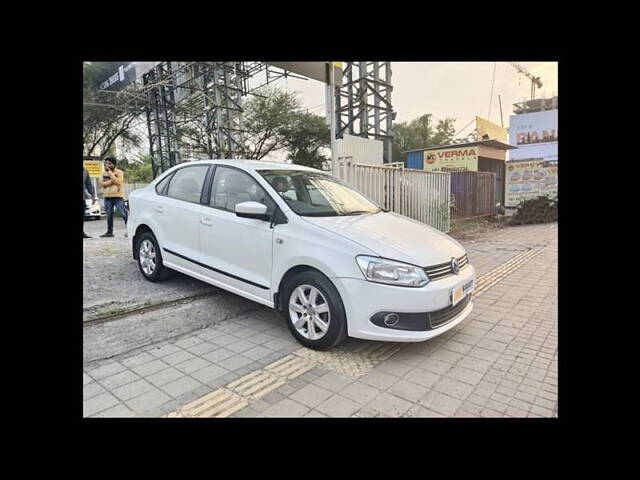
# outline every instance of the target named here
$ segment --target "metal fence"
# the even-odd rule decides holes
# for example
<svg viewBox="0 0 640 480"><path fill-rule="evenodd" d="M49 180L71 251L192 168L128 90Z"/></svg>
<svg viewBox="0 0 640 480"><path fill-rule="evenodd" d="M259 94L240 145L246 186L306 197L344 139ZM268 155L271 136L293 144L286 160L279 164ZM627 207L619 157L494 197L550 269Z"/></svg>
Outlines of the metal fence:
<svg viewBox="0 0 640 480"><path fill-rule="evenodd" d="M354 163L347 161L337 163L336 176L355 188L385 208L392 211L432 226L443 232L448 232L450 228L450 177L448 173L431 172L405 169L402 162L380 166Z"/></svg>
<svg viewBox="0 0 640 480"><path fill-rule="evenodd" d="M451 179L452 209L452 217L458 219L469 218L496 214L496 174L492 172L451 172Z"/></svg>

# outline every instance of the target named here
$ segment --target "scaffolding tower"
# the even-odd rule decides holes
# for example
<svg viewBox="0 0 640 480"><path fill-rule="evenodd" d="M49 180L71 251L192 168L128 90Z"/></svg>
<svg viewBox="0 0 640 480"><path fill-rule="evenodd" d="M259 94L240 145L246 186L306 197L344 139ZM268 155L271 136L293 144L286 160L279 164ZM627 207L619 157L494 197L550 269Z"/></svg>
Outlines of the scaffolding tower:
<svg viewBox="0 0 640 480"><path fill-rule="evenodd" d="M196 152L208 158L241 158L247 154L242 118L242 97L248 93L248 78L263 68L260 64L243 62L161 62L142 76L149 100L146 111L154 176L180 162L181 156L194 156ZM200 140L196 141L188 137L187 132L194 132Z"/></svg>
<svg viewBox="0 0 640 480"><path fill-rule="evenodd" d="M392 124L395 117L391 101L391 93L393 88L391 84L391 62L346 62L343 72L343 83L341 88L336 90L336 138L342 138L345 133L366 138L372 138L383 141L383 155L384 163L392 162Z"/></svg>
<svg viewBox="0 0 640 480"><path fill-rule="evenodd" d="M91 104L120 110L124 113L146 115L152 168L154 178L167 169L190 158L247 158L246 133L243 123L243 97L249 94L260 95L256 90L272 82L288 77L303 78L265 62L155 62L151 68L142 72L142 82L137 81L121 91L101 90ZM335 90L336 110L336 138L341 138L345 132L356 136L383 140L384 162L391 161L391 131L394 115L391 103L391 62L346 62L343 72L343 87ZM249 89L248 80L262 71L266 79Z"/></svg>

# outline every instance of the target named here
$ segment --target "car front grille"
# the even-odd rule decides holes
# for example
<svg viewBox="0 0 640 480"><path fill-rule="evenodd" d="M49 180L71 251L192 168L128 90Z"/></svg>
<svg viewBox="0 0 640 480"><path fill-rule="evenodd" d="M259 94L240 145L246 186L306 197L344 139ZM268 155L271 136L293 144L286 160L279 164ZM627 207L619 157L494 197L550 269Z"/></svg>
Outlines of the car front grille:
<svg viewBox="0 0 640 480"><path fill-rule="evenodd" d="M456 317L464 310L471 300L471 294L469 294L455 306L450 306L445 308L428 314L430 325L432 329L440 327L452 320Z"/></svg>
<svg viewBox="0 0 640 480"><path fill-rule="evenodd" d="M423 267L427 275L431 281L437 280L441 279L453 274L451 266L451 262L448 262L440 264L426 267ZM467 254L457 258L457 260L461 271L469 265Z"/></svg>

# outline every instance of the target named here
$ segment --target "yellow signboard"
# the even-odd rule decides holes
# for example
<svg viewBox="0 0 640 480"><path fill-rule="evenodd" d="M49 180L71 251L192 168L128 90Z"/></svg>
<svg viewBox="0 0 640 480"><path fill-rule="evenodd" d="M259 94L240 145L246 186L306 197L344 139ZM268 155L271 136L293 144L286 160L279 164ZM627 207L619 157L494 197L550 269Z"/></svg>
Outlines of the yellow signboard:
<svg viewBox="0 0 640 480"><path fill-rule="evenodd" d="M439 172L474 171L478 171L478 147L453 147L443 149L424 151L424 170Z"/></svg>
<svg viewBox="0 0 640 480"><path fill-rule="evenodd" d="M507 129L500 126L494 123L477 116L476 117L476 128L477 140L479 141L488 139L492 139L500 141L504 143L508 143L508 136Z"/></svg>
<svg viewBox="0 0 640 480"><path fill-rule="evenodd" d="M97 178L101 177L103 166L102 161L83 161L84 167L88 172L91 178Z"/></svg>

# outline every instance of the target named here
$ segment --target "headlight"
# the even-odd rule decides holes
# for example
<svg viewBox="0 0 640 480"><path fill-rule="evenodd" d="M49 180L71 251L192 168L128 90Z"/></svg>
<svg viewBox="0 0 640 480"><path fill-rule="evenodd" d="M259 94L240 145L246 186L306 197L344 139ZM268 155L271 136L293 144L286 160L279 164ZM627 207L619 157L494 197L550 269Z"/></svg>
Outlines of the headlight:
<svg viewBox="0 0 640 480"><path fill-rule="evenodd" d="M429 279L422 268L412 265L404 263L371 256L360 255L355 258L363 274L368 281L399 286L416 287L421 287L429 283Z"/></svg>

